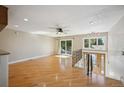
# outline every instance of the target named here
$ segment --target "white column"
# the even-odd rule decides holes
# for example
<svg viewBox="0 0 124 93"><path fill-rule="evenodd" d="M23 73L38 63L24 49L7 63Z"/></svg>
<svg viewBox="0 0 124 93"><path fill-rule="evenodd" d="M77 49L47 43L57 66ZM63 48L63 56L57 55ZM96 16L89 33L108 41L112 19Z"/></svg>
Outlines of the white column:
<svg viewBox="0 0 124 93"><path fill-rule="evenodd" d="M7 87L8 85L8 55L0 55L0 87Z"/></svg>

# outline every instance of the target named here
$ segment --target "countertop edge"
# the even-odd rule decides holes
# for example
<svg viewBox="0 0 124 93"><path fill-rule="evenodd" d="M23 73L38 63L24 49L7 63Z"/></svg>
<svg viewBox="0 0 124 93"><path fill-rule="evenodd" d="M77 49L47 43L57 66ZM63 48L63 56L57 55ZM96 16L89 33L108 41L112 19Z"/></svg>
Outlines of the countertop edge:
<svg viewBox="0 0 124 93"><path fill-rule="evenodd" d="M10 53L1 49L0 50L0 56L5 55L9 55Z"/></svg>

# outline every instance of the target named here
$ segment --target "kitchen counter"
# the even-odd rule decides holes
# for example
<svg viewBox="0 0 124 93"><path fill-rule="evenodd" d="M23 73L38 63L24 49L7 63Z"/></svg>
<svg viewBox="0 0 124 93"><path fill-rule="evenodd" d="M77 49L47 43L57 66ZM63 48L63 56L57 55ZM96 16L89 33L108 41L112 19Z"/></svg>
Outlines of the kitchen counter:
<svg viewBox="0 0 124 93"><path fill-rule="evenodd" d="M7 87L8 85L8 57L10 53L0 49L0 87Z"/></svg>
<svg viewBox="0 0 124 93"><path fill-rule="evenodd" d="M10 53L1 49L0 50L0 55L9 55Z"/></svg>

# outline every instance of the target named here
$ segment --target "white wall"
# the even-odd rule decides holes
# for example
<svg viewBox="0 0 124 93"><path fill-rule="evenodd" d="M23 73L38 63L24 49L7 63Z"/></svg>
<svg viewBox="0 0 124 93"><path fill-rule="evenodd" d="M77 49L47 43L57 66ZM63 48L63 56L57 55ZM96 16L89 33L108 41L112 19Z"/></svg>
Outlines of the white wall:
<svg viewBox="0 0 124 93"><path fill-rule="evenodd" d="M34 57L39 56L44 56L53 54L54 52L55 39L50 37L45 36L35 35L29 33L18 31L19 32L9 29L4 29L4 31L0 32L0 49L2 49L10 52L11 53L9 57L9 62L12 62L18 60Z"/></svg>
<svg viewBox="0 0 124 93"><path fill-rule="evenodd" d="M123 57L121 51L123 50L124 52L124 17L122 17L117 24L115 24L108 34L108 63L109 61L108 68L108 77L109 77L120 80L120 78L123 74L124 76L124 55Z"/></svg>

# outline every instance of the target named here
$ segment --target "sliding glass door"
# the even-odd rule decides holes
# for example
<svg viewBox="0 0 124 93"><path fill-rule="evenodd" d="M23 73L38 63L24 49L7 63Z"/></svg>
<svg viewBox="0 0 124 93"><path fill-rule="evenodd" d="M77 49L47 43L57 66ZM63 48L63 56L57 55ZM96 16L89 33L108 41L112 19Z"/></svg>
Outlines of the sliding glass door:
<svg viewBox="0 0 124 93"><path fill-rule="evenodd" d="M65 54L66 52L66 47L65 49L66 45L66 42L65 41L61 41L61 54Z"/></svg>
<svg viewBox="0 0 124 93"><path fill-rule="evenodd" d="M72 40L61 40L60 43L61 47L60 45L61 49L61 54L70 54L71 56L72 52Z"/></svg>

